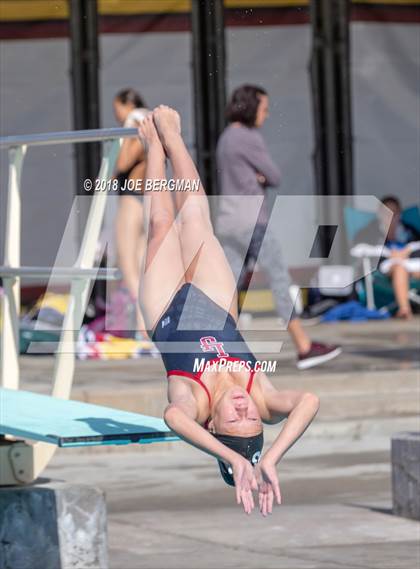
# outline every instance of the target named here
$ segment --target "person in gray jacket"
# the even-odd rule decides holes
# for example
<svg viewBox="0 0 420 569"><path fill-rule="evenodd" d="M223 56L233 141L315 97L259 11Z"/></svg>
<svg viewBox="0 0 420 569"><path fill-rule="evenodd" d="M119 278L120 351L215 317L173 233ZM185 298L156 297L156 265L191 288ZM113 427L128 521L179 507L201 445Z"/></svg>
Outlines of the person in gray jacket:
<svg viewBox="0 0 420 569"><path fill-rule="evenodd" d="M241 290L246 270L246 261L256 260L268 277L278 314L288 325L288 331L297 350L297 368L306 369L330 360L337 356L342 351L339 346L321 344L310 340L294 310L289 291L290 282L288 270L282 258L281 245L275 231L267 231L270 212L265 193L267 187L276 187L280 184L281 172L271 158L259 129L268 117L269 101L267 93L263 88L252 85L242 85L234 91L227 106L226 115L228 123L217 144L217 166L221 198L216 221L217 232L239 288ZM255 221L255 211L248 199L241 199L237 196L260 196L261 207Z"/></svg>

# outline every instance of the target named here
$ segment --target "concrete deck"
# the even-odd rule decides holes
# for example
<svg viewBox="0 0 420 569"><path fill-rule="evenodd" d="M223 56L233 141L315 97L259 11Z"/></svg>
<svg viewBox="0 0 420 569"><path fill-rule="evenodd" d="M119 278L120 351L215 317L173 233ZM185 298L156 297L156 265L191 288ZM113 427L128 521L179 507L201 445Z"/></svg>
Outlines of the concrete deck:
<svg viewBox="0 0 420 569"><path fill-rule="evenodd" d="M409 322L391 321L317 326L309 329L312 338L343 343L345 353L334 361L313 370L300 372L294 367L292 350L288 339L278 358L279 365L273 381L280 386L312 390L321 396L321 410L315 422L278 466L283 502L266 520L256 511L247 517L235 504L232 490L221 483L215 460L181 442L177 443L95 450L59 449L43 477L95 485L106 491L111 565L113 569L213 568L350 569L413 569L420 564L420 523L393 516L391 510L390 434L405 430L420 430L420 375L419 371L420 319ZM159 416L165 403L165 385L162 362L152 358L139 360L78 362L72 397ZM23 388L48 393L53 359L42 355L21 357ZM278 431L270 426L265 439L271 440Z"/></svg>

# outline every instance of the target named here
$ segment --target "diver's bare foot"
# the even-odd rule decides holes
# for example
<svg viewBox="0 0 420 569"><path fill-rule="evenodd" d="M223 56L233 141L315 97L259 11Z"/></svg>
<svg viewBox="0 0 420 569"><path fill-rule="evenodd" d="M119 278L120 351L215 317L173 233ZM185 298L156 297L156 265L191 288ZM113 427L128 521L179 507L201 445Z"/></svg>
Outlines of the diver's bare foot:
<svg viewBox="0 0 420 569"><path fill-rule="evenodd" d="M159 136L154 123L152 113L149 113L143 120L140 125L138 129L139 137L145 149L145 153L148 153L152 147L155 151L160 151L164 156L164 150L161 143Z"/></svg>
<svg viewBox="0 0 420 569"><path fill-rule="evenodd" d="M161 141L165 149L167 150L173 140L179 138L181 134L181 124L180 117L177 111L165 105L160 105L153 110L153 119Z"/></svg>

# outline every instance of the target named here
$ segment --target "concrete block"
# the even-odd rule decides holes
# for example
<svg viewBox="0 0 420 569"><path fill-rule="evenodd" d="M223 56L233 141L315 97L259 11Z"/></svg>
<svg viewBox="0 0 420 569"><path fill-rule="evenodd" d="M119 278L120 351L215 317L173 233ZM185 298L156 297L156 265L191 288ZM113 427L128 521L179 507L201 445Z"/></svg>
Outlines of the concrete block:
<svg viewBox="0 0 420 569"><path fill-rule="evenodd" d="M404 432L396 434L392 438L391 458L392 464L392 480L393 510L394 514L416 520L420 520L420 432Z"/></svg>
<svg viewBox="0 0 420 569"><path fill-rule="evenodd" d="M99 489L84 485L74 485L50 480L46 482L22 487L0 487L0 569L108 569L106 505L104 493Z"/></svg>

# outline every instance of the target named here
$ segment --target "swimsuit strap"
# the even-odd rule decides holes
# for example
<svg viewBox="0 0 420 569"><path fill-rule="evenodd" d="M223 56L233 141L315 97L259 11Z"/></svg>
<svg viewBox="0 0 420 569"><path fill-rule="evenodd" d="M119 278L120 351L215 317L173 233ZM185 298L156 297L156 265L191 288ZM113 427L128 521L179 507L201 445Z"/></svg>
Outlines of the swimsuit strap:
<svg viewBox="0 0 420 569"><path fill-rule="evenodd" d="M195 381L196 382L203 388L207 395L209 400L209 404L211 405L211 396L209 391L207 387L198 375L182 370L171 370L170 372L171 376L172 374L181 376L186 377Z"/></svg>
<svg viewBox="0 0 420 569"><path fill-rule="evenodd" d="M195 381L204 389L208 397L210 408L211 406L211 396L209 391L207 387L204 383L199 377L195 377Z"/></svg>
<svg viewBox="0 0 420 569"><path fill-rule="evenodd" d="M247 385L246 390L248 393L249 394L252 388L254 377L256 372L254 368L253 370L250 371L250 377Z"/></svg>

